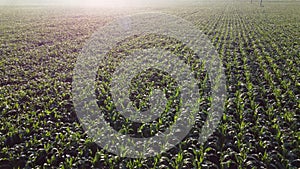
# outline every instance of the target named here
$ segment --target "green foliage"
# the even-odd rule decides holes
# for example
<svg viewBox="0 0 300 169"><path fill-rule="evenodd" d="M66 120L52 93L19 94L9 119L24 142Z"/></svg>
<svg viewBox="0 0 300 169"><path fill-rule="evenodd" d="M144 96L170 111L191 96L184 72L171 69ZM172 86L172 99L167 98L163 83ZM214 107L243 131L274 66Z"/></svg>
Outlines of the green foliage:
<svg viewBox="0 0 300 169"><path fill-rule="evenodd" d="M96 90L99 108L112 127L121 133L141 137L149 137L166 130L177 119L180 108L180 89L174 79L165 72L149 69L132 79L131 96L138 110L149 108L149 97L154 89L160 89L167 97L167 104L162 116L152 123L136 124L123 117L117 112L109 91L112 72L119 65L114 63L135 49L143 49L151 47L159 47L171 52L189 64L199 82L199 113L194 127L182 142L169 151L151 158L139 159L121 158L105 151L88 137L77 118L72 102L71 88L73 69L78 55L83 46L96 29L117 16L124 15L126 11L97 10L21 7L0 8L1 23L0 28L0 168L142 168L286 168L299 168L299 145L300 135L299 130L300 94L299 13L299 4L295 2L266 3L263 9L244 2L234 2L234 4L220 4L162 9L166 12L179 16L193 23L207 35L217 50L225 68L226 77L227 97L224 114L218 128L205 143L199 143L197 139L207 115L212 98L210 96L210 81L204 67L190 49L177 40L169 37L154 34L150 35L131 37L119 43L108 55L107 64L99 67Z"/></svg>

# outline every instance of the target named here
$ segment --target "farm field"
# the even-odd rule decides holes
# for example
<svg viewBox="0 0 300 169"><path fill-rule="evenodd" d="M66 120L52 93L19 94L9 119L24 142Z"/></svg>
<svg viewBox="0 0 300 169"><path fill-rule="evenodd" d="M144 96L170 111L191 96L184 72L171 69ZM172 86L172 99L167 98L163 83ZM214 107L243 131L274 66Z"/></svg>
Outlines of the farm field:
<svg viewBox="0 0 300 169"><path fill-rule="evenodd" d="M255 0L251 5L250 1L229 1L216 3L207 3L191 6L187 5L179 7L128 8L118 9L21 6L0 7L0 168L138 168L234 168L264 168L269 169L300 168L300 9L300 1L265 1L262 8ZM103 149L88 137L76 114L72 99L72 91L73 71L78 57L85 44L95 31L117 18L128 14L153 11L167 13L184 19L192 23L208 37L222 60L226 77L226 99L223 115L217 128L204 144L198 142L199 130L204 123L210 106L209 89L205 80L199 85L203 87L200 94L203 99L200 105L202 112L197 115L195 125L188 134L178 145L166 152L153 157L132 159L117 156ZM129 123L115 112L108 93L109 88L107 75L111 75L111 64L99 70L96 90L99 108L105 115L106 120L119 132L140 137L151 137L153 132L163 131L172 124L172 113L161 118L156 123L144 125ZM112 60L126 54L126 50L133 50L133 48L147 48L140 44L162 47L176 53L188 55L189 51L176 40L158 36L150 35L128 39L120 44L108 55ZM131 89L136 93L131 96L136 100L138 106L148 100L142 96L149 94L144 85L140 88ZM134 83L144 82L156 74L148 70L135 79ZM205 79L206 75L200 63L191 63L199 75L198 79ZM169 77L162 72L158 77L172 83ZM176 88L171 86L165 90L176 93ZM156 83L156 87L167 87L162 83ZM193 56L187 56L192 62L196 62ZM170 109L177 109L176 105L170 105ZM168 43L161 43L162 37ZM127 124L121 126L120 122Z"/></svg>

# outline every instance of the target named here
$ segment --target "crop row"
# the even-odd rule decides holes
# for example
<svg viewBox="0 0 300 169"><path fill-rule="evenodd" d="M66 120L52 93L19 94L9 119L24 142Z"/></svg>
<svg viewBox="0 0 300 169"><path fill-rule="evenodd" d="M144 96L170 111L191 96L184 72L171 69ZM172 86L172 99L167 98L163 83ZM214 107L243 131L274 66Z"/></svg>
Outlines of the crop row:
<svg viewBox="0 0 300 169"><path fill-rule="evenodd" d="M147 97L151 92L150 88L163 89L170 102L165 113L154 122L146 124L133 123L116 112L109 91L110 77L116 65L111 62L134 49L148 48L152 46L163 47L189 63L196 73L195 77L202 80L199 85L202 98L201 110L196 119L195 125L183 141L167 152L150 158L142 159L121 158L104 150L88 137L77 118L72 101L72 75L77 56L85 43L98 26L102 26L113 18L129 12L125 10L120 11L73 9L16 7L1 10L0 41L0 168L40 168L44 167L77 168L214 168L300 168L299 132L300 90L299 15L297 2L279 4L265 3L263 8L246 2L230 2L217 4L208 4L201 6L161 9L162 11L179 16L193 23L208 36L219 54L225 68L227 93L225 108L220 124L216 130L203 145L197 140L210 105L209 80L203 67L189 49L174 39L155 35L133 37L122 42L109 55L105 65L99 67L96 90L99 108L104 112L107 121L119 132L137 137L148 137L171 126L176 116L178 98L171 96L180 94L175 83L166 73L155 70L147 70L132 80L131 97L138 109L147 108L149 101Z"/></svg>

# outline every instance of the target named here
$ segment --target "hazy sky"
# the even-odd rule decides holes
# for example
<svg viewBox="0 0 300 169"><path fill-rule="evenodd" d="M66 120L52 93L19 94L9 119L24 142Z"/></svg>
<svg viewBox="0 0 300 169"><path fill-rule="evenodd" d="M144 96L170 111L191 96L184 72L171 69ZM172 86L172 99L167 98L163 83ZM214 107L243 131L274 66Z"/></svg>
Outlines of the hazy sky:
<svg viewBox="0 0 300 169"><path fill-rule="evenodd" d="M162 5L183 4L193 3L198 1L207 1L205 0L0 0L0 5L57 5L78 6L100 6L109 7L136 6L143 6Z"/></svg>

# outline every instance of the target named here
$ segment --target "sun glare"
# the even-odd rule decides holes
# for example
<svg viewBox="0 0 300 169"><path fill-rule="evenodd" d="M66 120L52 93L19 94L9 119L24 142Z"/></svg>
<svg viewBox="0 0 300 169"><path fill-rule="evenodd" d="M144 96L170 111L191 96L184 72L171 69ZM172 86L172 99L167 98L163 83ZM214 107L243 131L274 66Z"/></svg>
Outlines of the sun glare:
<svg viewBox="0 0 300 169"><path fill-rule="evenodd" d="M130 1L122 0L89 0L85 1L81 1L76 4L79 5L91 7L119 7L130 6Z"/></svg>
<svg viewBox="0 0 300 169"><path fill-rule="evenodd" d="M78 6L97 7L123 7L128 6L126 7L139 5L141 4L145 4L145 2L149 2L149 0L42 0L44 1L38 0L16 0L12 1L6 0L0 0L0 5L46 5L46 6L50 5L54 5L73 6Z"/></svg>

